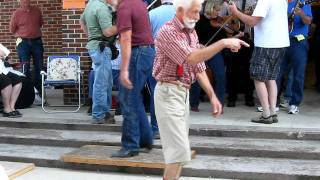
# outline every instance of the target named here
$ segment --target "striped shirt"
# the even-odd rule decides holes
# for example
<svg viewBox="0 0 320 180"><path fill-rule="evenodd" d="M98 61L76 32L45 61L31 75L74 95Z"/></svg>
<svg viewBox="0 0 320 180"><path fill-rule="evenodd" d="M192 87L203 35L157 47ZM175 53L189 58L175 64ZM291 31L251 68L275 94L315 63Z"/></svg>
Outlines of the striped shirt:
<svg viewBox="0 0 320 180"><path fill-rule="evenodd" d="M177 67L182 64L184 71L183 77L179 80L183 83L191 85L192 83L196 81L196 73L199 73L205 71L206 67L204 63L200 63L196 65L191 65L186 62L188 55L193 51L201 47L198 41L198 38L195 30L190 30L186 29L176 16L174 19L166 23L160 30L157 35L155 42L156 52L156 56L153 69L153 77L158 81L174 81L178 80L177 71Z"/></svg>

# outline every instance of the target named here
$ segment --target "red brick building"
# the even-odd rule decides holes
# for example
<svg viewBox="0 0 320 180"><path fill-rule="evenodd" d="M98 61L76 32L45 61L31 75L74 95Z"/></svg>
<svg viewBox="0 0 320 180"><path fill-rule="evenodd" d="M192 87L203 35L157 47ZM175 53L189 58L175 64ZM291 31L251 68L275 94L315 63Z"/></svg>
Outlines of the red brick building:
<svg viewBox="0 0 320 180"><path fill-rule="evenodd" d="M64 10L62 7L62 0L31 0L32 5L39 7L42 11L44 21L44 25L42 29L45 54L44 53L45 58L51 55L61 55L76 54L81 56L81 66L84 71L84 76L85 84L87 84L87 77L91 64L90 60L88 57L87 51L85 47L87 41L85 36L82 32L79 23L80 15L84 9ZM9 25L11 16L15 9L19 7L19 0L0 0L0 43L2 43L9 48L13 52L9 59L14 62L19 62L15 48L15 39L9 30ZM68 104L76 101L77 97L76 95L77 90L68 88L64 90L64 102ZM87 95L87 88L83 89Z"/></svg>

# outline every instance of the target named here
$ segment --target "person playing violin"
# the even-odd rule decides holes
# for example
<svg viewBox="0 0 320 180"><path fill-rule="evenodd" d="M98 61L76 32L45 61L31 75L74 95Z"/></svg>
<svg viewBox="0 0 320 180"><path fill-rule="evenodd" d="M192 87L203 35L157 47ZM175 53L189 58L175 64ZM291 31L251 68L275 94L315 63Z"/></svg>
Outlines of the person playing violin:
<svg viewBox="0 0 320 180"><path fill-rule="evenodd" d="M254 86L253 82L250 77L249 66L250 68L250 60L253 50L253 37L251 31L252 28L246 25L242 24L240 30L244 32L244 36L239 38L245 41L251 45L249 48L245 48L241 49L238 53L234 53L230 51L225 51L226 72L227 82L227 91L228 95L227 100L227 107L235 107L236 105L237 97L239 93L244 93L245 97L245 105L251 107L255 105L253 96ZM257 0L235 0L234 2L239 9L246 14L251 15L256 4ZM228 3L224 1L220 12L220 16L226 16L231 14L228 7Z"/></svg>
<svg viewBox="0 0 320 180"><path fill-rule="evenodd" d="M288 12L289 16L293 17L291 25L289 20L289 27L290 35L289 33L290 41L290 47L287 49L281 65L280 75L277 80L277 85L280 90L282 80L285 74L289 75L288 81L291 80L286 85L286 95L291 97L286 97L289 104L288 111L289 114L299 114L299 106L302 102L304 91L304 87L305 71L307 63L308 57L308 38L309 26L312 22L312 14L311 7L308 3L302 7L297 6L298 2L305 3L305 0L298 1L296 0L289 0L288 7Z"/></svg>
<svg viewBox="0 0 320 180"><path fill-rule="evenodd" d="M217 20L221 6L221 1L214 1L210 0L205 3L204 7L204 14L200 14L200 19L197 23L195 29L197 33L199 40L200 44L206 45L205 44L209 45L222 39L227 37L226 31L222 30L218 33L216 35L209 44L208 42L215 34L219 30L220 26L212 26L213 22L218 22ZM212 70L214 79L214 89L218 98L222 105L224 104L225 92L225 68L224 59L222 53L218 53L206 62L208 67ZM197 82L192 85L190 92L190 104L191 110L197 112L199 111L198 107L200 102L200 90L201 90L200 86Z"/></svg>

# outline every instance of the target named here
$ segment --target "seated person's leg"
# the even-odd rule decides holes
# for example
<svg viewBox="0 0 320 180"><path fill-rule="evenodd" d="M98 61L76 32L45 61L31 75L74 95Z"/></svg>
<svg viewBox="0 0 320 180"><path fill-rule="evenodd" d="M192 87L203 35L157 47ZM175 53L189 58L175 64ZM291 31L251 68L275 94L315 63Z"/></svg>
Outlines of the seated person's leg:
<svg viewBox="0 0 320 180"><path fill-rule="evenodd" d="M5 116L5 113L9 113L13 111L12 110L10 104L10 99L12 88L11 81L9 77L3 74L0 74L0 81L1 95L4 108L5 109L3 111Z"/></svg>
<svg viewBox="0 0 320 180"><path fill-rule="evenodd" d="M9 72L7 76L11 79L12 85L12 90L10 96L10 105L11 109L19 115L21 115L21 113L20 112L15 110L15 105L18 98L20 94L22 87L22 83L21 78L17 75Z"/></svg>

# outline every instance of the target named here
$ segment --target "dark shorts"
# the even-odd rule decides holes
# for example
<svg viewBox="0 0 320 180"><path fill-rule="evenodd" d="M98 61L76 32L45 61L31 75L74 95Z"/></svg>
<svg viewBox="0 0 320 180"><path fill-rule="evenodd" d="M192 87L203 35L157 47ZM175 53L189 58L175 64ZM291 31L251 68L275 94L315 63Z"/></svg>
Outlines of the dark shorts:
<svg viewBox="0 0 320 180"><path fill-rule="evenodd" d="M286 48L267 48L255 47L252 56L250 64L250 75L252 79L262 81L264 82L268 80L276 80L280 72L280 68L281 62L285 53Z"/></svg>
<svg viewBox="0 0 320 180"><path fill-rule="evenodd" d="M22 82L20 77L17 75L10 72L6 75L2 74L0 74L0 86L1 90L10 85L14 86Z"/></svg>

